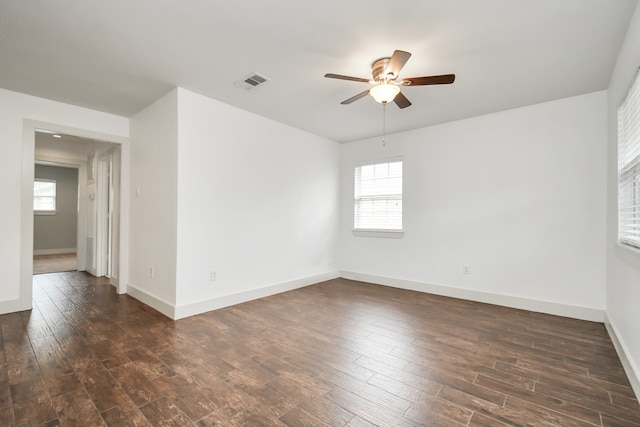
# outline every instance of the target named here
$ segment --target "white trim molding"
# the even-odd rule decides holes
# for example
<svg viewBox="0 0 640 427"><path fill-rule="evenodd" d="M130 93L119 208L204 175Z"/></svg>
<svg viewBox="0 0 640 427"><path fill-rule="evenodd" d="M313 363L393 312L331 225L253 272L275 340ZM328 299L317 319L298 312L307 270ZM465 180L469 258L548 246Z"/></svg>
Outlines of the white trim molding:
<svg viewBox="0 0 640 427"><path fill-rule="evenodd" d="M618 331L618 329L610 317L605 312L605 318L604 323L607 330L618 355L634 392L637 397L640 397L640 370L631 356L627 346Z"/></svg>
<svg viewBox="0 0 640 427"><path fill-rule="evenodd" d="M339 271L333 271L316 275L304 277L290 281L265 286L249 290L217 297L212 299L195 302L178 306L175 309L175 315L174 319L179 319L226 307L277 294L297 289L340 277Z"/></svg>
<svg viewBox="0 0 640 427"><path fill-rule="evenodd" d="M36 255L47 255L68 254L73 254L77 253L77 248L59 248L57 249L43 249L35 250L34 248L33 254Z"/></svg>
<svg viewBox="0 0 640 427"><path fill-rule="evenodd" d="M127 294L136 299L156 310L168 317L175 320L175 306L147 292L137 288L129 284L127 287ZM119 287L116 289L119 290Z"/></svg>
<svg viewBox="0 0 640 427"><path fill-rule="evenodd" d="M342 278L403 289L491 304L589 321L604 322L605 318L604 310L505 295L406 280L346 271L332 271L276 284L268 285L262 287L209 299L176 306L154 296L131 285L126 288L128 294L171 318L175 320L242 303L338 278Z"/></svg>
<svg viewBox="0 0 640 427"><path fill-rule="evenodd" d="M261 298L297 289L340 277L339 271L333 271L289 281L257 288L232 294L225 295L207 300L198 301L186 304L175 306L145 291L139 289L129 284L127 287L127 293L134 298L153 308L171 319L175 320L219 309Z"/></svg>
<svg viewBox="0 0 640 427"><path fill-rule="evenodd" d="M346 271L341 271L339 276L344 278L403 289L462 299L543 313L584 320L599 322L604 322L604 310L545 301L535 300L519 297L485 292L473 290L406 280Z"/></svg>
<svg viewBox="0 0 640 427"><path fill-rule="evenodd" d="M0 315L3 314L13 313L32 309L31 308L31 304L25 304L24 299L14 299L12 300L8 300L0 301Z"/></svg>
<svg viewBox="0 0 640 427"><path fill-rule="evenodd" d="M404 238L404 230L371 230L359 229L355 229L351 231L354 237L367 237L390 238L400 239Z"/></svg>

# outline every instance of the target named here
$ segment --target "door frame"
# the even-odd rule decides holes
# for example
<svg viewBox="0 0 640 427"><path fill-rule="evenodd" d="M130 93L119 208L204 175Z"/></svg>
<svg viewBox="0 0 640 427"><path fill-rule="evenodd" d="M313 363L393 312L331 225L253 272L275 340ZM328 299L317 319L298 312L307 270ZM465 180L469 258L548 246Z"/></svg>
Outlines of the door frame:
<svg viewBox="0 0 640 427"><path fill-rule="evenodd" d="M120 144L121 148L120 179L120 206L119 213L120 217L119 238L119 272L118 283L113 283L119 294L126 293L129 276L129 190L130 175L129 171L130 153L129 138L116 135L108 134L47 122L25 119L23 123L22 160L21 217L20 282L20 295L19 310L27 310L32 308L33 256L33 190L35 159L35 133L37 129L54 130L61 133L99 141Z"/></svg>
<svg viewBox="0 0 640 427"><path fill-rule="evenodd" d="M113 240L113 194L114 196L113 181L114 151L115 150L111 149L98 156L96 168L96 207L95 211L96 227L95 255L96 261L95 266L96 276L107 276L111 278L112 274L111 267L113 263L111 259L113 253L111 245Z"/></svg>
<svg viewBox="0 0 640 427"><path fill-rule="evenodd" d="M86 203L83 203L83 199L86 199L86 186L83 186L83 180L86 181L86 165L76 159L66 158L54 158L47 156L48 157L35 160L34 165L44 165L76 169L78 173L78 187L77 192L78 200L78 204L76 224L76 270L80 271L85 270L86 260L86 222L87 210Z"/></svg>

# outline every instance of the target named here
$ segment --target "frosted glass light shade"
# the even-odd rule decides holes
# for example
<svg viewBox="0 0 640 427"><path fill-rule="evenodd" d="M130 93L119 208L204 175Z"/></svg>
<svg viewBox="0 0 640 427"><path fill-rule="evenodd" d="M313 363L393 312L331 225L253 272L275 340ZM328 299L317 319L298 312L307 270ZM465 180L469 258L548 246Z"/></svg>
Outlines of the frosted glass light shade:
<svg viewBox="0 0 640 427"><path fill-rule="evenodd" d="M393 84L386 83L382 83L371 88L369 93L377 102L382 103L386 103L392 101L397 95L400 91L399 87Z"/></svg>

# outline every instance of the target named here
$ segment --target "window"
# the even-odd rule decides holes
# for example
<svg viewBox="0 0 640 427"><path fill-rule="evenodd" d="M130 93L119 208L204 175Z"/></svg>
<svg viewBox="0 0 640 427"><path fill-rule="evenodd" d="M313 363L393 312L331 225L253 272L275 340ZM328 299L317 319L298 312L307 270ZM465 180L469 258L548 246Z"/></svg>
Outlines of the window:
<svg viewBox="0 0 640 427"><path fill-rule="evenodd" d="M618 238L621 243L640 248L640 84L637 72L634 81L625 99L618 108Z"/></svg>
<svg viewBox="0 0 640 427"><path fill-rule="evenodd" d="M56 210L56 180L38 179L34 179L34 191L33 208L35 213L40 214L55 214Z"/></svg>
<svg viewBox="0 0 640 427"><path fill-rule="evenodd" d="M354 218L354 231L369 231L402 232L402 159L395 158L381 163L363 164L355 167Z"/></svg>

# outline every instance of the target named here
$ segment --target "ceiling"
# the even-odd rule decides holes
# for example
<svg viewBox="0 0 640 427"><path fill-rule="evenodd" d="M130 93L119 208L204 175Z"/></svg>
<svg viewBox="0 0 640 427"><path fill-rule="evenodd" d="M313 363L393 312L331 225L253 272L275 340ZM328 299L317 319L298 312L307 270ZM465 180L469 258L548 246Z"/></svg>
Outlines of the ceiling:
<svg viewBox="0 0 640 427"><path fill-rule="evenodd" d="M56 132L45 131L35 131L35 158L39 159L44 155L52 155L52 153L58 154L60 157L71 156L71 157L85 160L88 154L94 151L94 146L97 142L92 140L71 135L63 134ZM55 138L53 135L59 135Z"/></svg>
<svg viewBox="0 0 640 427"><path fill-rule="evenodd" d="M124 0L0 0L0 87L128 117L177 86L336 141L345 142L382 134L382 106L368 96L348 106L339 103L367 88L367 84L323 78L326 72L370 78L370 63L399 49L413 53L400 78L451 73L457 74L453 85L402 88L414 105L401 111L394 104L387 107L387 132L391 133L606 89L637 0L409 0L398 2L371 0L325 0L321 2L300 1ZM271 82L252 91L241 90L232 83L254 71L270 78Z"/></svg>
<svg viewBox="0 0 640 427"><path fill-rule="evenodd" d="M86 162L88 155L93 152L106 150L110 147L118 147L119 144L112 143L84 138L43 129L35 131L35 155L36 163L67 167L70 165L77 167L78 162Z"/></svg>

